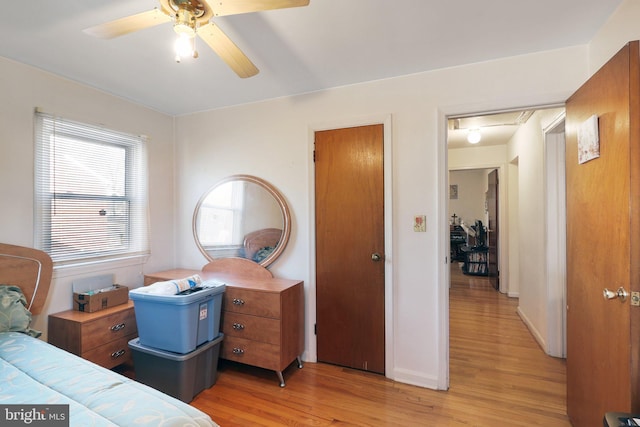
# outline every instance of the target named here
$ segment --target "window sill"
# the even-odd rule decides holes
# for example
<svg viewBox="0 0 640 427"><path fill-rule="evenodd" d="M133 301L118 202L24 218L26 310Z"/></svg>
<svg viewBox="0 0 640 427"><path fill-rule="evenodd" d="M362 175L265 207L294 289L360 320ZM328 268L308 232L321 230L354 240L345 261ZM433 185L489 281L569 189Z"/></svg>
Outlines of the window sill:
<svg viewBox="0 0 640 427"><path fill-rule="evenodd" d="M53 279L92 273L98 270L123 268L125 267L136 266L145 264L150 256L149 254L142 254L144 255L122 256L124 257L105 260L81 262L69 264L54 265Z"/></svg>

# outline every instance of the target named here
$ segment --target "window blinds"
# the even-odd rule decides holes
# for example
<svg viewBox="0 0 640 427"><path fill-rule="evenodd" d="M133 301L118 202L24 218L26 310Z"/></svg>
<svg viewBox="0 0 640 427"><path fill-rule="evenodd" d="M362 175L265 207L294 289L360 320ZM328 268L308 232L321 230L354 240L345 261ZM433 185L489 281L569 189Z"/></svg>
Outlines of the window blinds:
<svg viewBox="0 0 640 427"><path fill-rule="evenodd" d="M140 255L148 253L148 222L147 159L145 138L63 119L36 111L35 125L35 246L47 252L56 263L73 263Z"/></svg>

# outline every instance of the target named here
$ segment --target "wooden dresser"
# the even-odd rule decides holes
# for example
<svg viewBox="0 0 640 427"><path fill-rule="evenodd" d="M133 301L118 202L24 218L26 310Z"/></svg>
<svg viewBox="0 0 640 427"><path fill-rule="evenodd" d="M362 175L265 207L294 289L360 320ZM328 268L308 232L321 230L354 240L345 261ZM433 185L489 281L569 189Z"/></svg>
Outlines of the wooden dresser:
<svg viewBox="0 0 640 427"><path fill-rule="evenodd" d="M48 320L48 342L58 347L68 351L109 369L124 363L132 363L131 353L128 346L129 341L137 337L137 328L133 303L130 299L127 303L91 313L70 310L49 315Z"/></svg>
<svg viewBox="0 0 640 427"><path fill-rule="evenodd" d="M145 286L160 281L182 278L197 274L205 280L212 279L220 280L227 285L223 297L221 320L221 329L225 336L221 346L220 358L235 361L275 371L283 388L285 384L282 372L293 362L297 360L298 367L302 367L301 356L304 349L304 287L302 281L271 278L238 278L231 275L197 270L174 269L156 273L145 275Z"/></svg>

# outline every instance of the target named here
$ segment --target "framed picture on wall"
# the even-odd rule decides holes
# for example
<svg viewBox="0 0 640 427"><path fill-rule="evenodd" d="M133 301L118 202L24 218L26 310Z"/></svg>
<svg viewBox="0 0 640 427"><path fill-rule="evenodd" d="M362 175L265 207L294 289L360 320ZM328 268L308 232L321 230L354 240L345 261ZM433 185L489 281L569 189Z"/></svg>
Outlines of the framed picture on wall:
<svg viewBox="0 0 640 427"><path fill-rule="evenodd" d="M450 185L449 193L450 197L448 198L453 199L458 199L458 185L453 184L455 185Z"/></svg>

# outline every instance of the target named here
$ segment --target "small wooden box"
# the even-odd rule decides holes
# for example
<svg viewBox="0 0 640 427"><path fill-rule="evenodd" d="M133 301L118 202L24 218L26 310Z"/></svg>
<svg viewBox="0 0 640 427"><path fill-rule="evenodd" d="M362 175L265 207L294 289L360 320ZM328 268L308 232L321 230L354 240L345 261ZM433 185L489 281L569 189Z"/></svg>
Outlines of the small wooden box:
<svg viewBox="0 0 640 427"><path fill-rule="evenodd" d="M111 307L127 303L129 296L129 287L118 285L113 285L115 289L93 293L73 293L73 309L77 311L88 312L94 312Z"/></svg>

